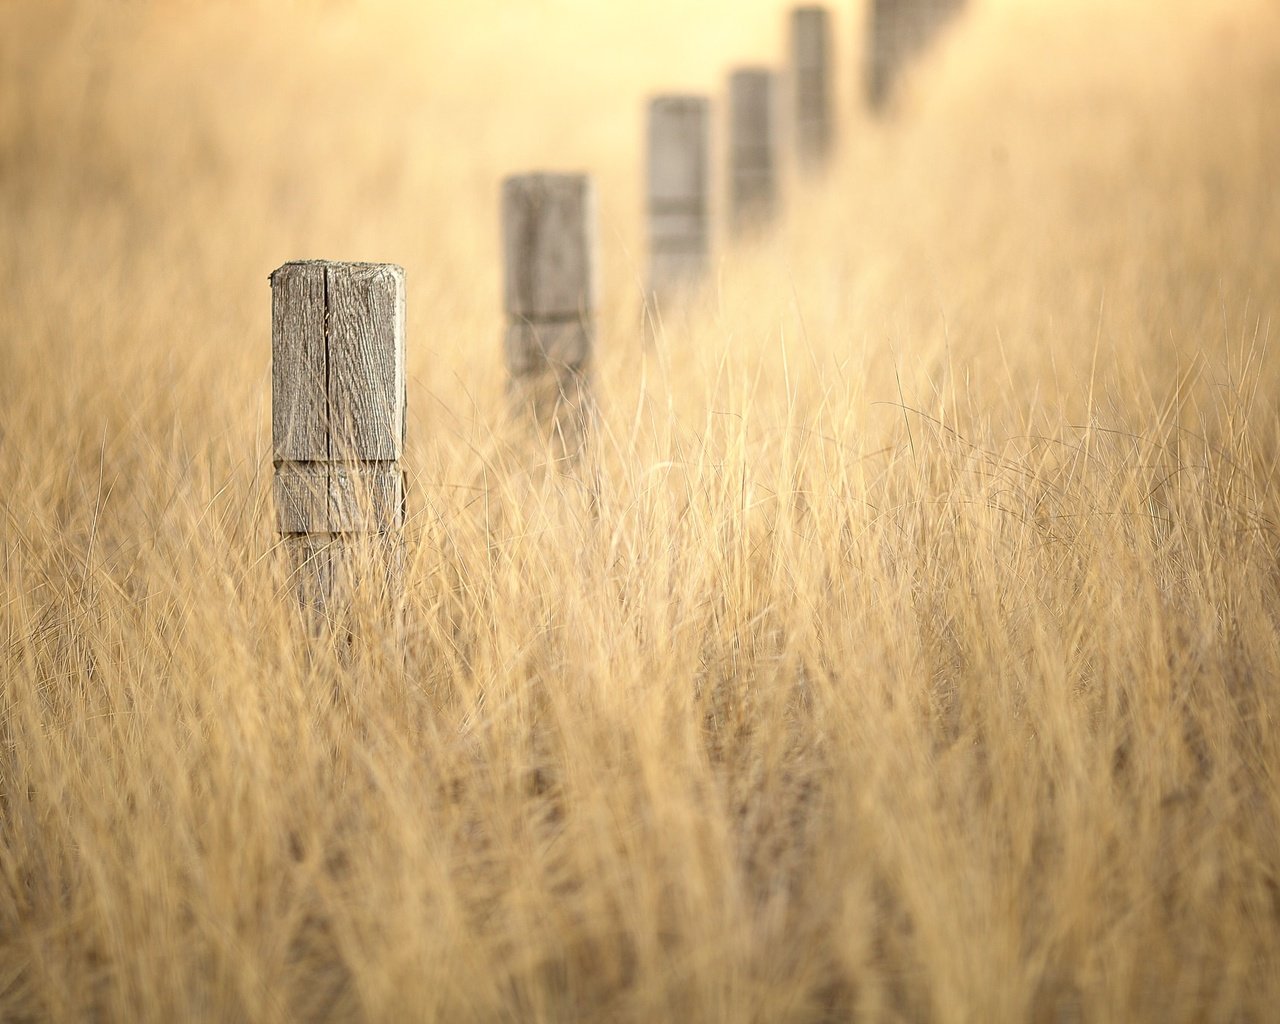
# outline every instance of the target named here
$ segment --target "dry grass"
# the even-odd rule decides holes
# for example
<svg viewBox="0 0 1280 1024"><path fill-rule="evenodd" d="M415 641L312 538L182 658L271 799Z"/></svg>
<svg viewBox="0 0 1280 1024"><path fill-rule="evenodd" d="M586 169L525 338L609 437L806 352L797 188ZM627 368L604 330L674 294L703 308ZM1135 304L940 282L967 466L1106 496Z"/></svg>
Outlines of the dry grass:
<svg viewBox="0 0 1280 1024"><path fill-rule="evenodd" d="M1280 301L1280 15L1267 0L981 0L885 126L845 109L846 149L828 181L793 191L785 223L755 246L721 250L714 287L647 344L637 322L642 255L637 173L643 93L658 86L716 86L731 60L772 54L781 14L774 3L546 3L172 4L11 0L0 9L0 472L0 1017L5 1020L876 1021L1266 1021L1280 1004L1280 677L1277 474L1280 382L1269 342ZM304 653L274 547L268 492L268 271L301 256L400 261L409 276L411 537L406 665L372 644L351 667ZM582 466L557 474L504 418L499 344L497 179L537 165L585 167L600 178L607 256L599 442Z"/></svg>

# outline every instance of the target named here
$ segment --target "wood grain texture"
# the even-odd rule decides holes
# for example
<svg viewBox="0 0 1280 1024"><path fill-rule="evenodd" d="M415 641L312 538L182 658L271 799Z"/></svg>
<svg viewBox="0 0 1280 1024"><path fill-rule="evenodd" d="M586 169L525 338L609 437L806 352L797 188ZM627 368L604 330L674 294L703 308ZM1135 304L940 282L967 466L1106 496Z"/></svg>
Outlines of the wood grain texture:
<svg viewBox="0 0 1280 1024"><path fill-rule="evenodd" d="M278 533L284 534L369 533L389 532L400 528L404 517L404 497L403 474L394 464L374 463L348 465L333 463L283 463L276 470L274 486Z"/></svg>
<svg viewBox="0 0 1280 1024"><path fill-rule="evenodd" d="M328 458L328 405L326 393L327 359L325 344L325 271L322 263L288 263L271 274L272 297L272 429L275 460L307 461Z"/></svg>
<svg viewBox="0 0 1280 1024"><path fill-rule="evenodd" d="M732 74L730 80L729 202L730 206L730 224L733 231L740 234L769 220L776 212L779 196L777 157L777 132L775 75L765 69L740 69Z"/></svg>
<svg viewBox="0 0 1280 1024"><path fill-rule="evenodd" d="M375 613L380 623L379 633L399 647L404 642L401 600L404 588L405 548L402 532L387 534L315 534L285 535L280 542L288 577L311 629L317 634L326 632L349 641L355 624L351 613L356 602Z"/></svg>
<svg viewBox="0 0 1280 1024"><path fill-rule="evenodd" d="M405 320L404 272L400 267L381 264L330 264L327 269L329 447L330 458L387 461L399 460L403 449L405 414L404 332Z"/></svg>
<svg viewBox="0 0 1280 1024"><path fill-rule="evenodd" d="M329 532L348 534L364 533L381 534L398 531L403 524L405 516L404 476L398 466L392 464L332 465L329 472L328 493Z"/></svg>
<svg viewBox="0 0 1280 1024"><path fill-rule="evenodd" d="M329 622L338 621L354 590L369 574L366 555L374 551L379 588L385 583L398 598L403 575L404 478L399 465L405 434L405 289L403 269L389 264L312 262L288 263L273 274L273 433L275 452L274 500L277 526L302 606Z"/></svg>
<svg viewBox="0 0 1280 1024"><path fill-rule="evenodd" d="M280 541L286 564L286 570L302 607L316 622L320 621L331 606L333 597L332 538L326 534L285 534Z"/></svg>
<svg viewBox="0 0 1280 1024"><path fill-rule="evenodd" d="M282 534L299 534L326 533L330 532L329 465L325 462L301 463L286 462L275 466L274 494L278 532Z"/></svg>
<svg viewBox="0 0 1280 1024"><path fill-rule="evenodd" d="M592 180L586 175L539 173L509 177L503 184L502 194L505 277L505 311L511 317L533 320L569 318L596 312L600 294L596 194Z"/></svg>
<svg viewBox="0 0 1280 1024"><path fill-rule="evenodd" d="M814 168L824 163L830 155L833 143L833 127L831 85L831 41L829 12L821 6L806 6L793 9L791 25L792 57L792 85L797 156L803 167Z"/></svg>

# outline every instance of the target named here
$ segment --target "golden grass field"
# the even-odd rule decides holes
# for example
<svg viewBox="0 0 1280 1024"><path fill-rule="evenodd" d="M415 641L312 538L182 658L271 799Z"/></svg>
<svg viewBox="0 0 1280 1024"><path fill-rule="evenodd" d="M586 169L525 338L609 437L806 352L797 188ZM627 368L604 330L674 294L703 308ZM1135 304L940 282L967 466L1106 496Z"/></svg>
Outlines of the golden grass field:
<svg viewBox="0 0 1280 1024"><path fill-rule="evenodd" d="M775 2L210 2L7 0L0 21L0 1021L109 1021L1266 1022L1280 1014L1280 366L1272 344L1280 301L1280 11L1271 0L975 0L879 123L856 106L857 10L839 6L842 155L823 182L789 182L786 217L755 243L720 246L707 291L647 340L639 317L645 264L640 173L644 95L662 88L718 89L733 62L781 57L785 8ZM396 261L407 268L409 391L407 656L374 641L349 660L307 643L278 554L271 511L269 271L297 257ZM595 445L579 465L556 471L506 411L501 343L498 180L539 167L589 170L599 181L605 266Z"/></svg>

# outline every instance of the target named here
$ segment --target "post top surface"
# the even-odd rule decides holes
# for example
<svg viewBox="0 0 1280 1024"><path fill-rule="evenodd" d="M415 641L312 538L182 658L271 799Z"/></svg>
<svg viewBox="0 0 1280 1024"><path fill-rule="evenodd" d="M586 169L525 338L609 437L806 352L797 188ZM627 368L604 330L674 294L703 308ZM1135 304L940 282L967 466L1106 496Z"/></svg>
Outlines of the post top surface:
<svg viewBox="0 0 1280 1024"><path fill-rule="evenodd" d="M591 180L590 174L583 172L534 171L509 175L503 179L503 188L520 187L536 184L589 184Z"/></svg>
<svg viewBox="0 0 1280 1024"><path fill-rule="evenodd" d="M731 81L753 81L771 78L774 72L766 66L744 66L732 70L730 74Z"/></svg>
<svg viewBox="0 0 1280 1024"><path fill-rule="evenodd" d="M652 95L649 99L650 107L683 106L702 108L710 106L710 98L702 94L692 94L665 93Z"/></svg>
<svg viewBox="0 0 1280 1024"><path fill-rule="evenodd" d="M391 263L381 263L350 261L338 261L317 259L290 260L271 272L268 277L269 281L274 280L275 276L285 270L300 267L343 268L354 270L371 271L388 271L403 277L405 272L402 266Z"/></svg>

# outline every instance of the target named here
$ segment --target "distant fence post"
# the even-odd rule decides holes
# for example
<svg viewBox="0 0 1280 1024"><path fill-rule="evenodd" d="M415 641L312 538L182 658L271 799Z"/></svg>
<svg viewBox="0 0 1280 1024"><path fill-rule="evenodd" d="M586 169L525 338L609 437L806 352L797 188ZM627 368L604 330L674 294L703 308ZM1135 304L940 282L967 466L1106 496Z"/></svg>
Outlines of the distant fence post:
<svg viewBox="0 0 1280 1024"><path fill-rule="evenodd" d="M503 184L502 214L504 243L506 335L505 349L513 396L518 406L529 413L571 453L584 440L591 408L590 375L599 298L598 237L596 195L593 181L587 175L538 173L509 177Z"/></svg>
<svg viewBox="0 0 1280 1024"><path fill-rule="evenodd" d="M768 221L776 214L779 200L777 152L775 77L769 70L751 68L734 71L730 78L730 197L730 225L734 234L741 235Z"/></svg>
<svg viewBox="0 0 1280 1024"><path fill-rule="evenodd" d="M880 110L886 105L894 78L901 59L902 44L900 31L903 20L899 7L885 0L870 0L867 9L866 37L864 58L865 76L865 89L868 105L874 110Z"/></svg>
<svg viewBox="0 0 1280 1024"><path fill-rule="evenodd" d="M656 301L700 282L707 272L710 257L709 190L710 102L699 96L659 96L652 99L649 106L648 137L648 210L650 245L649 287L652 298Z"/></svg>
<svg viewBox="0 0 1280 1024"><path fill-rule="evenodd" d="M817 169L826 163L833 147L833 122L831 78L831 43L830 16L827 9L819 6L804 6L793 9L791 26L792 82L797 153L800 165L807 170Z"/></svg>
<svg viewBox="0 0 1280 1024"><path fill-rule="evenodd" d="M329 622L340 616L354 585L371 585L398 606L403 586L404 481L401 469L405 426L405 280L402 268L388 264L307 261L286 263L272 274L272 428L275 472L274 486L277 523L303 606ZM361 544L386 561L377 578L363 581L355 573Z"/></svg>
<svg viewBox="0 0 1280 1024"><path fill-rule="evenodd" d="M887 103L896 81L907 65L930 41L953 15L964 7L966 0L872 0L869 4L865 61L865 87L868 104L874 110L882 109Z"/></svg>

